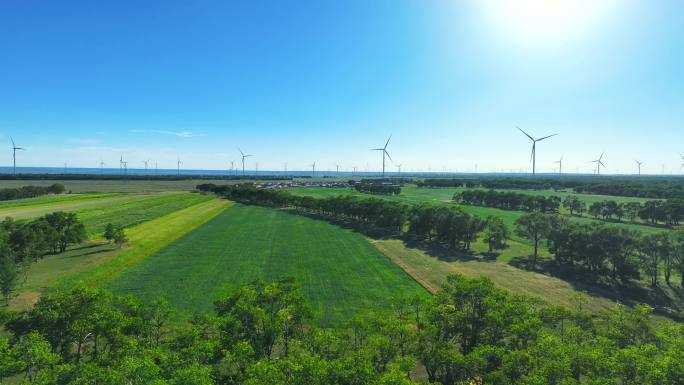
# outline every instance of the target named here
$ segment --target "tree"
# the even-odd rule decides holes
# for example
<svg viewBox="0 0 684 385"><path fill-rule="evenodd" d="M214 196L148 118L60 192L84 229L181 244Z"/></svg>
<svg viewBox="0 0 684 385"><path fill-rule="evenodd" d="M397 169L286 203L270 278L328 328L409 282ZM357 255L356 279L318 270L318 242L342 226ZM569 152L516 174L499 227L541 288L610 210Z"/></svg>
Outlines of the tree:
<svg viewBox="0 0 684 385"><path fill-rule="evenodd" d="M568 196L564 199L563 203L563 207L569 211L571 216L576 213L581 216L582 212L585 210L586 206L585 202L581 200L576 196L572 195L573 196Z"/></svg>
<svg viewBox="0 0 684 385"><path fill-rule="evenodd" d="M56 231L57 236L53 245L53 252L64 252L69 245L82 242L86 239L86 233L84 225L79 221L75 213L55 212L50 214L45 215L44 218Z"/></svg>
<svg viewBox="0 0 684 385"><path fill-rule="evenodd" d="M536 268L536 264L538 256L538 249L540 241L547 237L551 229L551 217L535 210L534 212L524 215L518 218L515 223L516 225L516 233L520 236L532 241L534 249L533 254L533 258L531 262L532 268Z"/></svg>
<svg viewBox="0 0 684 385"><path fill-rule="evenodd" d="M19 283L20 275L20 269L11 253L3 253L0 257L0 294L2 294L5 306L8 306L10 301L14 295L16 289Z"/></svg>
<svg viewBox="0 0 684 385"><path fill-rule="evenodd" d="M114 242L120 249L128 240L128 239L125 233L125 230L123 226L117 226L115 230L112 238Z"/></svg>
<svg viewBox="0 0 684 385"><path fill-rule="evenodd" d="M645 236L641 239L639 247L639 252L642 258L642 264L644 269L650 278L652 286L657 286L660 273L660 267L663 261L667 256L670 247L669 243L669 239L666 233L660 232L662 233L650 234Z"/></svg>
<svg viewBox="0 0 684 385"><path fill-rule="evenodd" d="M494 216L490 216L486 219L484 231L484 238L488 245L490 254L495 250L504 249L506 242L510 237L510 233L507 226L500 217Z"/></svg>
<svg viewBox="0 0 684 385"><path fill-rule="evenodd" d="M33 331L22 338L17 347L19 356L24 365L24 374L29 383L43 383L39 380L47 379L50 375L46 372L59 361L59 355L52 352L50 345L40 333Z"/></svg>
<svg viewBox="0 0 684 385"><path fill-rule="evenodd" d="M277 342L281 342L286 353L292 338L303 333L304 321L309 316L300 287L291 278L272 283L257 282L242 286L227 298L217 301L215 305L217 313L222 318L222 336L225 346L231 346L239 342L246 342L250 344L257 358L270 358Z"/></svg>
<svg viewBox="0 0 684 385"><path fill-rule="evenodd" d="M113 224L111 223L107 223L106 227L105 225L104 238L110 243L113 241L115 232L115 228Z"/></svg>

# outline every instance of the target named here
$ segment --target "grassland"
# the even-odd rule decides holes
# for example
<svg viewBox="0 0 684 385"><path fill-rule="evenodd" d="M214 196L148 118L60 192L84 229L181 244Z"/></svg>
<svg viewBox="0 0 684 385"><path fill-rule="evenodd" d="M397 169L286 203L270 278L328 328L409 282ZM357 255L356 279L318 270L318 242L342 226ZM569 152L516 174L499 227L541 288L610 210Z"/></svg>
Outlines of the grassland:
<svg viewBox="0 0 684 385"><path fill-rule="evenodd" d="M62 254L46 257L30 267L27 276L27 282L20 287L21 291L13 306L21 308L33 303L43 291L50 288L70 286L79 283L94 286L108 282L116 277L127 269L205 223L230 206L230 202L219 199L211 199L140 224L127 230L129 245L121 250L102 242L91 242L74 248Z"/></svg>
<svg viewBox="0 0 684 385"><path fill-rule="evenodd" d="M56 180L43 180L39 179L23 180L4 180L0 181L0 188L15 188L29 185L38 186L47 186L57 183L63 184L67 190L76 193L146 193L180 191L190 191L195 189L196 185L204 183L224 184L243 183L246 181L236 180L228 180L206 179L198 178L196 179L168 180Z"/></svg>
<svg viewBox="0 0 684 385"><path fill-rule="evenodd" d="M437 247L426 248L414 245L408 245L403 241L395 239L371 240L379 250L417 280L430 292L436 292L449 274L458 273L468 277L487 276L499 287L512 293L536 298L543 303L563 306L576 309L580 306L585 310L595 314L619 303L631 305L639 303L647 303L658 309L684 309L684 297L675 287L653 288L638 284L627 287L602 287L564 280L539 273L522 270L501 262L459 255L458 253L448 249Z"/></svg>
<svg viewBox="0 0 684 385"><path fill-rule="evenodd" d="M413 279L374 248L362 235L326 222L267 208L240 205L225 211L206 224L129 269L108 286L114 291L123 294L133 294L147 300L166 297L176 310L178 318L183 319L195 313L210 310L215 299L226 294L239 285L258 279L272 280L285 277L294 277L303 287L304 293L317 321L325 325L336 324L361 311L386 307L392 297L428 294Z"/></svg>
<svg viewBox="0 0 684 385"><path fill-rule="evenodd" d="M430 202L438 204L451 204L454 193L464 190L459 188L420 188L413 186L405 186L399 196L386 196L378 195L372 197L402 202L408 204L415 204L423 202ZM525 214L524 212L477 206L460 205L466 212L485 218L491 215L501 218L510 229L514 229L516 219ZM342 195L353 195L366 198L371 197L371 195L359 193L350 188L305 187L303 188L295 188L288 190L295 195L310 196L318 198L331 197ZM498 255L498 261L507 262L512 259L529 255L533 251L529 241L518 236L512 231L512 238L507 249L502 250ZM612 224L640 231L645 234L655 233L663 230L663 228L644 225L636 223L616 222L608 222ZM641 198L618 197L584 194L575 194L588 203L593 201L611 199L623 202L635 200L640 201L645 200ZM533 194L566 196L571 193L551 190L514 190L522 193ZM480 241L472 245L472 250L476 253L485 253L488 249L484 242ZM571 220L584 223L596 222L596 220L586 217L571 217ZM547 256L548 252L542 251L541 256Z"/></svg>
<svg viewBox="0 0 684 385"><path fill-rule="evenodd" d="M210 196L201 195L196 193L178 192L179 193L115 194L68 194L35 198L4 202L7 205L0 205L0 217L11 217L17 220L23 220L33 218L57 211L64 211L75 212L86 227L89 236L94 236L102 232L107 223L129 227L192 205L212 199Z"/></svg>
<svg viewBox="0 0 684 385"><path fill-rule="evenodd" d="M121 202L115 205L100 205L86 209L76 211L78 217L85 225L89 235L93 236L102 233L107 223L128 227L133 226L158 217L213 199L211 196L194 193L174 193L172 194L160 194L146 195L138 199Z"/></svg>

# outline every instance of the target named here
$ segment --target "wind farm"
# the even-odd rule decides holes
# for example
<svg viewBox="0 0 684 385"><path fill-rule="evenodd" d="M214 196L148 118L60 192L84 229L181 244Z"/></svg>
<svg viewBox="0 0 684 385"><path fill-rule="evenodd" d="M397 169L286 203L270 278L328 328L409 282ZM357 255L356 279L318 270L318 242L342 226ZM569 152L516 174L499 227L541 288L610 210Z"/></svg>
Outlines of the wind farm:
<svg viewBox="0 0 684 385"><path fill-rule="evenodd" d="M684 133L683 129L684 2L523 0L471 1L220 2L92 2L69 0L60 2L0 1L3 55L0 69L0 272L0 383L11 385L513 385L684 385Z"/></svg>

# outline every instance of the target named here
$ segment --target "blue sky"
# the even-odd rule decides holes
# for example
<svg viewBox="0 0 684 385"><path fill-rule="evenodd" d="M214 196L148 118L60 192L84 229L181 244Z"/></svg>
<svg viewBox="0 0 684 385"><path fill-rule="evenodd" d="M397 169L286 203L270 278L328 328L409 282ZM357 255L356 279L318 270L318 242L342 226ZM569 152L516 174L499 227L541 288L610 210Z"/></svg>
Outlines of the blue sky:
<svg viewBox="0 0 684 385"><path fill-rule="evenodd" d="M644 172L678 172L684 147L684 2L675 0L521 0L227 1L71 1L3 0L0 4L0 141L6 145L0 164L11 164L9 135L29 150L19 155L19 165L97 167L101 158L115 168L121 152L133 167L146 159L172 169L178 156L187 168L223 169L239 158L238 147L254 155L260 169L305 169L314 159L321 169L348 168L379 170L380 156L367 150L382 145L391 133L390 155L407 170L473 170L529 170L529 141L514 128L518 125L535 136L560 133L538 146L538 170L553 171L553 161L563 155L565 170L587 172L592 166L586 162L604 151L608 172L634 172L634 157L645 161Z"/></svg>

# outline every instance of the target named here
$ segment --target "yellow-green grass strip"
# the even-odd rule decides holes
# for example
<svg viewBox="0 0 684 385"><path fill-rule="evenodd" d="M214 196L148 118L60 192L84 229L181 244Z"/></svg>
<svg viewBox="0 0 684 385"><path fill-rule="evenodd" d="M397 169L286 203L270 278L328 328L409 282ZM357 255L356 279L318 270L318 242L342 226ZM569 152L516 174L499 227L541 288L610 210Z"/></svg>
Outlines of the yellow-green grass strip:
<svg viewBox="0 0 684 385"><path fill-rule="evenodd" d="M58 281L55 286L65 287L77 284L81 284L89 286L99 286L107 283L114 279L133 266L139 263L148 256L153 254L209 221L224 210L232 206L232 202L216 198L149 221L129 229L127 233L129 241L127 246L112 253L110 257L92 269L78 273L65 279Z"/></svg>

